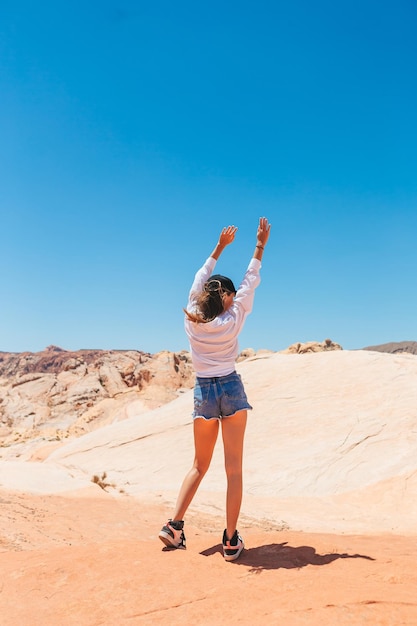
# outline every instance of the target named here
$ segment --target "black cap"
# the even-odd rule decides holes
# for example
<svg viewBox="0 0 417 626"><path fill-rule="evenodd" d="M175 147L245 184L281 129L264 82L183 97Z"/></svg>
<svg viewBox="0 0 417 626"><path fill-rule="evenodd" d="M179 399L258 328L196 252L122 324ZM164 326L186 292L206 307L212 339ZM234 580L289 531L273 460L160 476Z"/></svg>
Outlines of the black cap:
<svg viewBox="0 0 417 626"><path fill-rule="evenodd" d="M206 282L208 283L213 280L218 281L219 281L221 285L223 290L228 292L235 293L236 293L236 289L231 279L227 277L217 274L216 275L212 275L208 281Z"/></svg>

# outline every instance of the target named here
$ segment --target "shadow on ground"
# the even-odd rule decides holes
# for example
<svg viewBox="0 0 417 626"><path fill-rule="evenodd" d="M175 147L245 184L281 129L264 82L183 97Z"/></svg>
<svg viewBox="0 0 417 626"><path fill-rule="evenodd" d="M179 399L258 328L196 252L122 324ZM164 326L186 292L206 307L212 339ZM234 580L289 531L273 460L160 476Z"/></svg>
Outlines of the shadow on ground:
<svg viewBox="0 0 417 626"><path fill-rule="evenodd" d="M278 569L299 569L308 565L322 566L327 565L338 559L357 558L370 560L374 560L372 557L358 554L336 553L318 554L314 548L310 546L305 546L293 547L285 543L274 543L252 548L245 549L237 560L232 562L237 565L243 565L249 567L251 572L259 572L263 570ZM218 553L223 556L222 544L218 544L199 553L204 556L212 556Z"/></svg>

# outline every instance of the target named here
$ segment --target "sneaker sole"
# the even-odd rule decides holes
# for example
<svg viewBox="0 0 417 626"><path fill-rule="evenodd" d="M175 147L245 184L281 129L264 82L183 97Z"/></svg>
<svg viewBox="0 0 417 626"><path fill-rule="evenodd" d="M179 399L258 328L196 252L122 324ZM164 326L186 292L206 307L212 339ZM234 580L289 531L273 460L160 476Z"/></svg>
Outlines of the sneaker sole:
<svg viewBox="0 0 417 626"><path fill-rule="evenodd" d="M166 547L173 549L185 549L185 546L181 545L182 544L177 545L169 534L170 533L164 533L166 532L162 531L158 535L160 540L164 543Z"/></svg>

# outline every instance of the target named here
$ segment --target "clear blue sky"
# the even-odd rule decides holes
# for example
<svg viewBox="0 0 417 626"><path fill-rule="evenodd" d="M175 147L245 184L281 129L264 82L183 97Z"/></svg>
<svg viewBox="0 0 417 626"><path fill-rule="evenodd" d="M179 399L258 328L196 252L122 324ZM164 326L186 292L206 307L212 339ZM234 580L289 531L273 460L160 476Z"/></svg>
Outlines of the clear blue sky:
<svg viewBox="0 0 417 626"><path fill-rule="evenodd" d="M1 270L0 351L38 351L51 344L66 348L136 349L151 352L187 349L182 312L193 275L212 250L222 226L235 223L239 228L234 244L225 251L216 268L238 283L252 254L258 218L265 215L273 224L253 311L240 338L241 348L280 350L297 341L332 339L348 350L388 341L417 340L417 8L414 0L282 1L230 2L74 0L68 2L5 0L0 4L0 266Z"/></svg>

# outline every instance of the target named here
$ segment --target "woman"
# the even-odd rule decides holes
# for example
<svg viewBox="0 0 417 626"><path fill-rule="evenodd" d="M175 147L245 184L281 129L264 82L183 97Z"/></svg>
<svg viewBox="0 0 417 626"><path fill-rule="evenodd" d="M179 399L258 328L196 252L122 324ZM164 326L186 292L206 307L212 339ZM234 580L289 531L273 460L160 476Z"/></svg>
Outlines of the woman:
<svg viewBox="0 0 417 626"><path fill-rule="evenodd" d="M184 516L210 464L219 429L220 421L222 433L227 481L226 510L226 527L223 534L223 553L226 561L236 560L244 548L244 542L237 529L242 497L242 460L244 436L248 410L252 408L248 402L240 376L235 372L235 365L238 354L238 337L247 316L252 310L255 289L260 283L259 273L264 249L269 237L271 227L266 218L260 218L257 230L257 240L253 256L241 284L237 290L230 278L212 273L223 250L234 241L237 229L234 225L222 229L218 242L211 255L197 273L190 291L188 304L185 313L185 329L190 342L192 360L196 375L193 416L195 455L193 466L186 476L181 487L173 516L161 530L158 537L170 548L185 548Z"/></svg>

